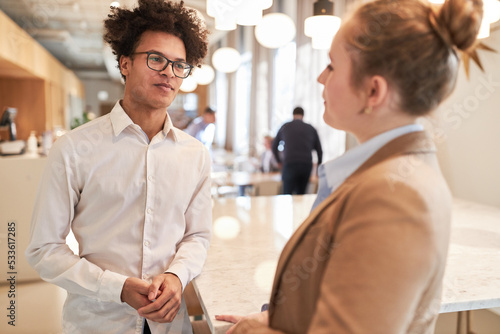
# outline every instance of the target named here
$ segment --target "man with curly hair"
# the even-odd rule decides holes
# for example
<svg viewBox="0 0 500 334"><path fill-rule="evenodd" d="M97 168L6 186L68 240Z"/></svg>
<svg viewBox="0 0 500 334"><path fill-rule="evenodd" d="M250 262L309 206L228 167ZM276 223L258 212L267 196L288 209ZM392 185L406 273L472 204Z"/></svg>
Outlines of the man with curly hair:
<svg viewBox="0 0 500 334"><path fill-rule="evenodd" d="M208 151L200 142L174 127L166 111L174 99L182 82L207 54L207 30L192 10L180 3L161 0L139 0L139 6L133 10L113 8L105 23L105 41L110 44L116 56L125 84L124 96L110 113L72 131L57 141L51 150L34 209L31 241L26 253L28 260L44 280L58 285L69 291L63 312L63 333L192 333L191 327L182 296L183 288L200 272L205 260L211 234L210 159ZM79 244L79 256L75 255L64 242L71 228Z"/></svg>

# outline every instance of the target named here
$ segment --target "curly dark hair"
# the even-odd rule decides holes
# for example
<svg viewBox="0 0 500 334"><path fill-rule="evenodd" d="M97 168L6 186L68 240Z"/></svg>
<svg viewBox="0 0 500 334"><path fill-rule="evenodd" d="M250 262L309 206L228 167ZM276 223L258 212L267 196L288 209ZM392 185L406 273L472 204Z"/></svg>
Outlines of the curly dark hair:
<svg viewBox="0 0 500 334"><path fill-rule="evenodd" d="M186 51L186 61L194 66L198 66L207 53L207 41L208 31L203 23L198 17L195 10L184 7L184 0L177 3L166 0L138 0L138 6L132 10L116 7L112 7L111 12L108 17L104 22L105 33L104 34L104 41L110 45L117 60L119 62L121 56L130 56L135 50L139 42L142 35L145 31L154 31L165 32L178 37L183 41Z"/></svg>

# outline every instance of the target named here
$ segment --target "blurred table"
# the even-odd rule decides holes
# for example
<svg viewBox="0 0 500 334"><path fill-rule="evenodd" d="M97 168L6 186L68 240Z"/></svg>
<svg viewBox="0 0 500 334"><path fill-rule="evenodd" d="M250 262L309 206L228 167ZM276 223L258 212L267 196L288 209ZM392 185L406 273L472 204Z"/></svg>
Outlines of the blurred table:
<svg viewBox="0 0 500 334"><path fill-rule="evenodd" d="M234 172L216 172L212 173L212 178L213 182L219 186L234 186L238 187L238 195L243 196L248 194L247 190L253 187L257 187L260 185L272 183L279 187L281 184L281 173L278 172L274 173L268 173L256 172L254 173L242 171L236 171Z"/></svg>
<svg viewBox="0 0 500 334"><path fill-rule="evenodd" d="M272 284L278 258L285 244L295 230L307 216L314 201L315 195L292 196L283 195L271 197L251 197L223 198L215 200L213 209L214 225L214 234L206 263L201 275L194 280L193 284L212 333L224 333L232 325L215 320L214 315L233 314L245 315L258 312L263 304L269 301ZM456 199L453 204L453 212L451 242L445 275L441 313L500 307L500 209Z"/></svg>
<svg viewBox="0 0 500 334"><path fill-rule="evenodd" d="M255 173L243 172L233 172L228 174L228 178L227 180L229 184L240 186L246 186L264 182L273 181L277 182L281 181L281 173L277 172L269 173L263 173L259 172Z"/></svg>

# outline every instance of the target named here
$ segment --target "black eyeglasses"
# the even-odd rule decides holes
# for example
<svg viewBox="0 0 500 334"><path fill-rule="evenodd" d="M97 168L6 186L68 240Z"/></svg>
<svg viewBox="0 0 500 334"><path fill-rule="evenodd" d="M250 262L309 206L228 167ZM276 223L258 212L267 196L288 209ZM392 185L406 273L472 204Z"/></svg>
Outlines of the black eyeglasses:
<svg viewBox="0 0 500 334"><path fill-rule="evenodd" d="M188 77L190 73L193 68L193 66L185 62L181 61L174 61L170 60L162 55L154 52L136 52L131 55L140 54L147 54L147 66L152 70L160 72L166 69L171 62L173 71L175 76L183 79Z"/></svg>

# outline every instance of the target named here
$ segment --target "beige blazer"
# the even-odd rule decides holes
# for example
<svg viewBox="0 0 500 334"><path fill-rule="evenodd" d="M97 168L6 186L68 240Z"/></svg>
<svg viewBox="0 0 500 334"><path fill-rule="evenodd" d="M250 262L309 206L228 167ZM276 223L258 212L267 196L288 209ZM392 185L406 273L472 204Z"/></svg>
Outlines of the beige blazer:
<svg viewBox="0 0 500 334"><path fill-rule="evenodd" d="M272 329L249 323L236 332L261 333L370 333L405 333L432 334L439 310L442 280L448 248L451 213L451 196L438 166L434 144L424 132L414 132L394 139L379 150L354 173L333 193L316 208L290 239L280 257L272 291L269 313L269 324Z"/></svg>

